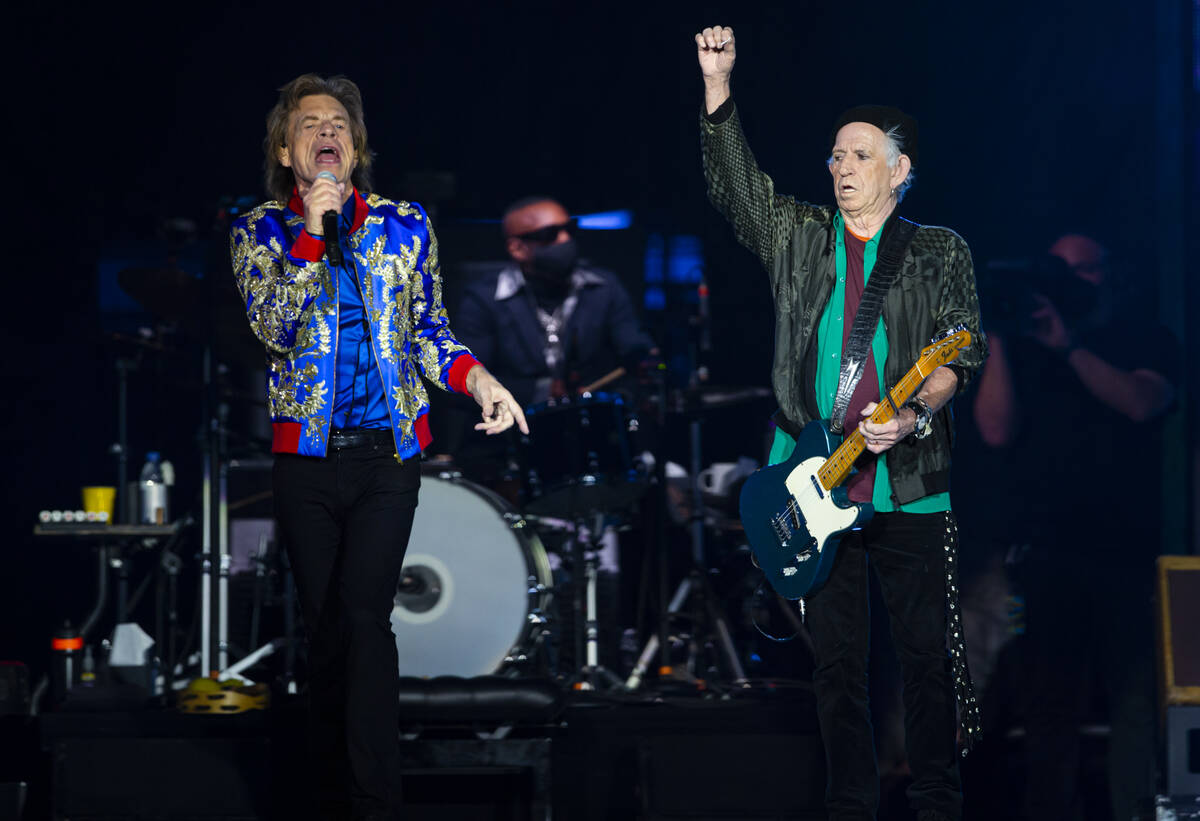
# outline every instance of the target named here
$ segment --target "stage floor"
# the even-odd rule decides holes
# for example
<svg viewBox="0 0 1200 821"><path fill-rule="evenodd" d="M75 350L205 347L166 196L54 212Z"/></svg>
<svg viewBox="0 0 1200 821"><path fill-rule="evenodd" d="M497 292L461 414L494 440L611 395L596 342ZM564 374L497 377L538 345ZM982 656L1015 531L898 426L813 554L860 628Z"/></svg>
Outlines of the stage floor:
<svg viewBox="0 0 1200 821"><path fill-rule="evenodd" d="M805 683L774 681L722 696L695 692L649 693L635 698L569 692L555 721L507 726L426 723L402 728L406 821L593 819L822 819L824 762L811 694ZM295 819L312 817L304 737L305 700L295 697L275 701L269 710L217 716L186 715L166 709L61 711L30 719L10 716L0 719L0 782L28 781L26 819ZM968 819L1017 818L1020 739L996 737L988 739L963 764ZM879 821L906 821L912 817L906 806L903 773L884 773ZM1102 739L1090 747L1088 793L1103 797ZM1093 812L1082 816L1092 821L1105 818Z"/></svg>

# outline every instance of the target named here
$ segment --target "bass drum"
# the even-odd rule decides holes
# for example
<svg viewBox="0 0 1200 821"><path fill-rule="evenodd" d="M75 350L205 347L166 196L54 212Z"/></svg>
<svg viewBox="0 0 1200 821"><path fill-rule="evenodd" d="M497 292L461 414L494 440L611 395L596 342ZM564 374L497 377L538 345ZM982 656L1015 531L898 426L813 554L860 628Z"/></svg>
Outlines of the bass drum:
<svg viewBox="0 0 1200 821"><path fill-rule="evenodd" d="M416 513L391 618L399 656L400 675L424 677L447 675L468 677L509 671L515 659L532 656L537 635L544 629L537 616L545 612L550 602L551 571L543 544L528 527L514 529L504 515L514 509L499 496L452 473L423 476Z"/></svg>

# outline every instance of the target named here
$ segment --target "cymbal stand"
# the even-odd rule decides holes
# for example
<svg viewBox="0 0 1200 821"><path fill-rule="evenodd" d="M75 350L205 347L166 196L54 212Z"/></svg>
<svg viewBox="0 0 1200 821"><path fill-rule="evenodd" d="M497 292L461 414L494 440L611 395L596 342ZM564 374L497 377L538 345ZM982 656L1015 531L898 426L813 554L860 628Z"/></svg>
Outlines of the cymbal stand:
<svg viewBox="0 0 1200 821"><path fill-rule="evenodd" d="M204 375L207 397L202 493L203 515L201 554L201 673L206 676L224 669L228 664L228 587L230 559L227 535L228 530L226 437L225 424L229 406L217 398L213 373L213 350L207 345L204 352Z"/></svg>
<svg viewBox="0 0 1200 821"><path fill-rule="evenodd" d="M211 332L205 340L202 373L204 389L204 450L202 491L203 515L201 578L201 675L209 676L226 669L229 663L228 629L229 625L228 600L231 560L228 541L228 403L219 396L217 373L221 366L217 358L215 335L218 291L215 282L216 272L228 272L231 267L226 241L229 225L229 212L220 208L212 226L217 239L213 244L214 251L204 281ZM214 636L214 612L216 616L216 628Z"/></svg>
<svg viewBox="0 0 1200 821"><path fill-rule="evenodd" d="M714 606L714 594L707 580L706 572L704 503L698 477L702 469L702 432L698 389L707 377L707 370L700 362L701 354L710 351L710 339L707 283L702 279L698 289L698 311L691 324L699 337L689 347L693 367L689 377L688 403L689 427L689 486L691 497L689 528L692 552L692 568L678 586L662 611L659 632L647 641L633 671L624 684L627 690L638 689L651 660L657 652L660 657L660 676L694 680L699 644L690 641L685 670L678 670L671 664L668 628L670 619L681 611L685 602L695 594L699 607L698 620L706 620L711 627L717 646L729 669L735 686L747 687L747 680L726 621ZM665 472L659 472L660 481L665 482Z"/></svg>

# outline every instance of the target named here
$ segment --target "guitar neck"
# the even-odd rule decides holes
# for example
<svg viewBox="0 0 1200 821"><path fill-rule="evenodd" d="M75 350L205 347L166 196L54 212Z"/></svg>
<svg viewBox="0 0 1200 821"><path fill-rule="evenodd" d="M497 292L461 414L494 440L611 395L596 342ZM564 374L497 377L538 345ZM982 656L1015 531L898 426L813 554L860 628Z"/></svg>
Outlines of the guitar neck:
<svg viewBox="0 0 1200 821"><path fill-rule="evenodd" d="M830 490L844 482L849 476L856 461L866 447L864 438L855 424L855 429L848 435L840 447L831 455L817 472L818 479L826 490ZM905 374L889 393L892 402L883 401L879 403L868 419L875 424L882 424L892 419L897 414L893 408L900 408L917 391L927 375L921 372L921 363L918 363Z"/></svg>

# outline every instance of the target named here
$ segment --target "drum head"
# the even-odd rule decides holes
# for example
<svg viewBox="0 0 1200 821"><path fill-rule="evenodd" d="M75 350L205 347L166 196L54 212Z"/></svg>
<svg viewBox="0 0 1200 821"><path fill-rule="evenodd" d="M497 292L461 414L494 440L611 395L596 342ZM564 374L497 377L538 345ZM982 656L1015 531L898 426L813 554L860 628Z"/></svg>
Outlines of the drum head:
<svg viewBox="0 0 1200 821"><path fill-rule="evenodd" d="M543 576L544 554L538 544L528 542L504 520L498 506L503 504L469 482L424 476L391 622L398 650L400 675L428 677L440 675L470 676L497 673L512 650L520 645L526 633L531 605L530 576Z"/></svg>

